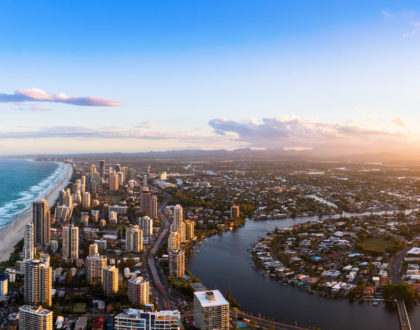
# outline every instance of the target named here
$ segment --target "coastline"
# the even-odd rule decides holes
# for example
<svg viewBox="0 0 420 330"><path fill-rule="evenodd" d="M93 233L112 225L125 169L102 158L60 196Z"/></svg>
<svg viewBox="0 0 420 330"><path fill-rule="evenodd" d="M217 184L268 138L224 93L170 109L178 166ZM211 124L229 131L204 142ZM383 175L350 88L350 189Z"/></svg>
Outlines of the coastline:
<svg viewBox="0 0 420 330"><path fill-rule="evenodd" d="M13 251L14 247L24 236L24 229L26 224L32 220L32 207L29 207L11 224L2 230L0 232L0 262L8 260L9 256ZM66 173L57 185L50 190L44 197L47 201L50 207L55 203L56 199L57 201L59 191L65 188L68 184L72 176L73 168L71 164L67 164L68 167Z"/></svg>

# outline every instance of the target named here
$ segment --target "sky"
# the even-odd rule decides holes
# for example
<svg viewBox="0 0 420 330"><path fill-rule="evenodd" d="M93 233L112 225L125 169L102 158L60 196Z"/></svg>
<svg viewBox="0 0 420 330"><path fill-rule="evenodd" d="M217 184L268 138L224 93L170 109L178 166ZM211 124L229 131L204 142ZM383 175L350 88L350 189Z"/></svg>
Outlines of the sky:
<svg viewBox="0 0 420 330"><path fill-rule="evenodd" d="M420 1L288 1L274 0L106 1L25 1L1 0L0 8L0 154L104 152L128 152L183 149L235 149L239 148L278 149L297 152L343 153L393 152L402 155L420 153Z"/></svg>

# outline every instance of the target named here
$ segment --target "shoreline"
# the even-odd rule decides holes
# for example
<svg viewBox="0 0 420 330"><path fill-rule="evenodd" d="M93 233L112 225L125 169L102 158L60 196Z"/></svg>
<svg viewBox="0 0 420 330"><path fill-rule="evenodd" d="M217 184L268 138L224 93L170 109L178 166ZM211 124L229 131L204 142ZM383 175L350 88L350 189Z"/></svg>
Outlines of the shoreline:
<svg viewBox="0 0 420 330"><path fill-rule="evenodd" d="M21 215L16 218L14 222L2 230L0 232L0 242L3 242L0 246L0 262L7 261L13 251L14 247L24 236L24 229L26 224L32 220L32 207L28 207ZM47 201L50 207L54 204L58 197L59 191L65 188L69 183L73 173L73 168L71 164L67 164L68 168L66 173L57 185L51 188L44 197Z"/></svg>

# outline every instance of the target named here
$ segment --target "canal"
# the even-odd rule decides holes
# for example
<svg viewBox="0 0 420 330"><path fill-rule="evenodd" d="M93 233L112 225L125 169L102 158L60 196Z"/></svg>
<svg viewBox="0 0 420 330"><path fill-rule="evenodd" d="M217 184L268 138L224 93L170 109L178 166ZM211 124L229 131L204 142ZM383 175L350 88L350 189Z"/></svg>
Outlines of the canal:
<svg viewBox="0 0 420 330"><path fill-rule="evenodd" d="M293 219L271 220L262 221L248 220L244 226L233 232L226 232L211 236L189 262L188 268L194 275L200 278L205 286L210 289L218 288L225 294L229 284L231 288L232 296L239 302L242 310L258 315L258 313L280 321L297 322L302 325L309 325L327 329L399 329L399 320L394 306L387 307L384 303L376 307L368 303L350 302L343 300L335 300L321 297L316 294L311 294L290 286L286 286L267 276L264 271L256 268L249 250L250 246L277 227L284 228L297 224L315 220L315 216ZM413 307L409 313L413 329L420 329L420 307Z"/></svg>

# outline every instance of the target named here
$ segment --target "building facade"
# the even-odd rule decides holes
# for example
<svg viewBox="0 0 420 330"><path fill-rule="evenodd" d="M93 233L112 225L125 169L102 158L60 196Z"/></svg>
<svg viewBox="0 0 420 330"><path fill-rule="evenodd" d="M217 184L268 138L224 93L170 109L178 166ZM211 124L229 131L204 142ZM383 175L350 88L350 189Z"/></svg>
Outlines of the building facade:
<svg viewBox="0 0 420 330"><path fill-rule="evenodd" d="M102 255L96 254L95 255L89 256L86 259L86 277L87 283L91 285L102 284L103 282L103 270L107 265L107 257Z"/></svg>
<svg viewBox="0 0 420 330"><path fill-rule="evenodd" d="M114 266L108 266L104 268L103 269L103 289L104 293L108 296L114 295L118 292L119 280L119 274L118 270L119 269Z"/></svg>
<svg viewBox="0 0 420 330"><path fill-rule="evenodd" d="M43 309L41 305L37 307L35 306L25 305L19 308L19 330L53 330L53 312L46 309Z"/></svg>
<svg viewBox="0 0 420 330"><path fill-rule="evenodd" d="M24 300L26 304L36 305L41 304L47 306L52 306L52 269L49 265L49 263L34 259L25 261L24 280Z"/></svg>
<svg viewBox="0 0 420 330"><path fill-rule="evenodd" d="M78 260L79 256L79 228L71 224L67 226L63 226L62 233L62 255L64 259L70 259L74 261Z"/></svg>
<svg viewBox="0 0 420 330"><path fill-rule="evenodd" d="M37 201L33 203L33 213L34 235L34 243L42 247L46 247L50 244L51 236L51 227L50 210L48 204L48 202L42 198L37 200Z"/></svg>
<svg viewBox="0 0 420 330"><path fill-rule="evenodd" d="M180 314L178 310L168 311L150 312L146 312L142 310L136 309L128 309L114 317L114 330L119 330L179 330L181 325Z"/></svg>
<svg viewBox="0 0 420 330"><path fill-rule="evenodd" d="M169 275L172 276L179 278L183 278L185 275L185 254L183 250L173 250L169 252Z"/></svg>
<svg viewBox="0 0 420 330"><path fill-rule="evenodd" d="M138 278L133 278L129 280L128 281L128 295L130 302L131 302L138 305L144 305L149 304L149 295L150 285L149 281L144 280L143 277L136 277Z"/></svg>
<svg viewBox="0 0 420 330"><path fill-rule="evenodd" d="M141 252L143 249L143 232L139 227L138 225L131 226L130 224L130 226L126 228L126 250L132 252Z"/></svg>
<svg viewBox="0 0 420 330"><path fill-rule="evenodd" d="M225 330L229 329L229 303L223 296L219 290L213 290L211 291L199 291L194 293L194 325L198 328L202 330L211 330L216 329Z"/></svg>

